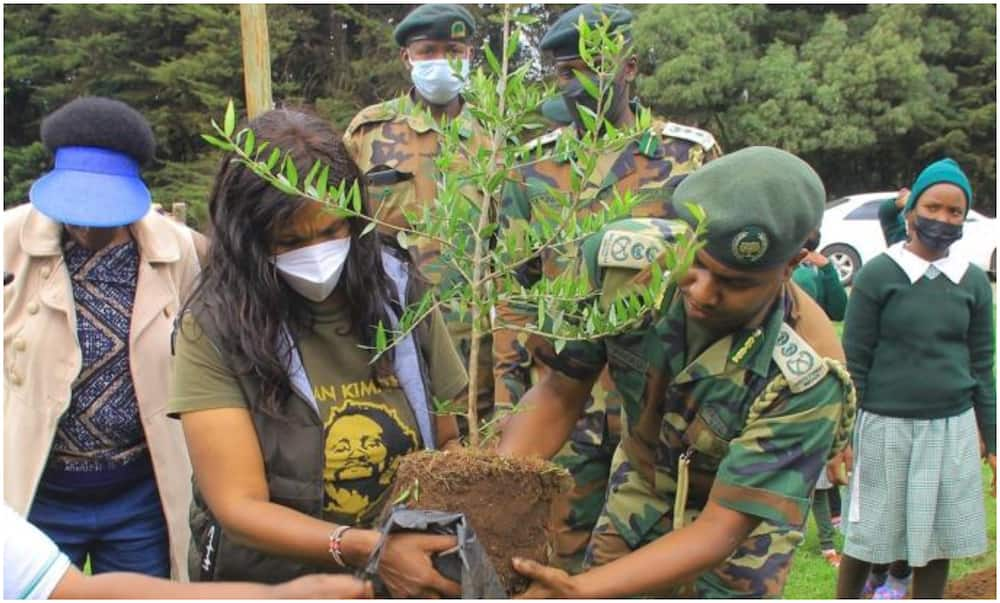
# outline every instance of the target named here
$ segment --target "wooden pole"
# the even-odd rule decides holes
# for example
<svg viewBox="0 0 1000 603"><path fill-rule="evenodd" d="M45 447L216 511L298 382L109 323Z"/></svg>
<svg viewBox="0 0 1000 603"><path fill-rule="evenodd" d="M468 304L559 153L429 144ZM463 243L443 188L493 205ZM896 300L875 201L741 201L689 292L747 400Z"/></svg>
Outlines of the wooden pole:
<svg viewBox="0 0 1000 603"><path fill-rule="evenodd" d="M246 103L249 118L253 118L263 112L273 108L269 46L269 39L266 12L266 6L262 4L240 4L240 13Z"/></svg>

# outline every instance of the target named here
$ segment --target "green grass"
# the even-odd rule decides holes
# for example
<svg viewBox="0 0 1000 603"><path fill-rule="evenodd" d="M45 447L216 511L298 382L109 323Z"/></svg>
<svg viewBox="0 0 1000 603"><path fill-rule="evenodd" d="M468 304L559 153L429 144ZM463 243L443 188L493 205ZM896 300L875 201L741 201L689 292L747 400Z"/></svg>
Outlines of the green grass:
<svg viewBox="0 0 1000 603"><path fill-rule="evenodd" d="M837 570L828 565L820 554L816 528L810 514L805 540L796 553L784 593L785 599L835 599ZM984 568L996 566L996 501L990 494L992 475L990 469L984 465L982 471L985 495L984 500L987 530L988 550L981 556L952 561L949 580L954 580ZM838 530L836 538L837 549L842 550L843 540ZM845 510L847 501L844 497Z"/></svg>

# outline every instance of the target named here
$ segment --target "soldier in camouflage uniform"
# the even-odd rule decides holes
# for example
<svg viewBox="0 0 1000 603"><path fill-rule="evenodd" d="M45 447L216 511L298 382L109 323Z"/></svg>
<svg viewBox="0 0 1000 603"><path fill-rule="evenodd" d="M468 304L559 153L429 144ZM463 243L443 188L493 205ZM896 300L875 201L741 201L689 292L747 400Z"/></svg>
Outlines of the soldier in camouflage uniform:
<svg viewBox="0 0 1000 603"><path fill-rule="evenodd" d="M491 145L488 137L461 97L461 79L452 74L448 60L461 60L467 77L475 25L473 16L459 5L427 4L415 9L393 30L403 63L411 73L414 87L402 96L365 108L353 118L344 135L345 147L366 178L369 199L379 219L387 223L378 227L379 231L395 239L399 228L410 227L402 210L419 214L435 200L439 173L434 161L440 154L440 123L454 119L470 153ZM438 261L441 246L432 240L411 238L407 244L417 266L432 285L444 288L458 278L457 274ZM479 417L487 417L493 406L491 340L487 337L480 343L479 376L476 383ZM457 313L445 311L444 317L456 347L465 362L469 359L471 325L467 313L462 321ZM468 190L468 197L479 200L477 191ZM468 427L461 421L464 434Z"/></svg>
<svg viewBox="0 0 1000 603"><path fill-rule="evenodd" d="M632 211L634 217L672 217L665 192L673 189L686 175L720 154L719 146L709 132L654 118L650 129L620 151L607 153L599 159L596 169L582 191L582 215L594 211L615 194L628 191L644 195L645 200ZM619 398L611 389L606 373L598 381L576 430L555 460L570 471L575 480L574 490L555 504L553 517L558 565L573 573L581 568L586 545L603 505L612 455L620 437ZM541 112L550 120L574 120L575 106L589 102L580 98L581 87L573 70L593 75L579 55L577 22L581 16L593 26L607 15L614 30L627 32L632 13L617 5L581 5L563 14L542 38L541 49L552 53L564 104L561 112L548 101ZM531 143L545 147L544 159L519 169L517 182L508 187L503 199L501 220L505 228L524 228L533 221L534 213L553 205L547 187L569 192L572 166L569 158L555 153L553 146L563 132L556 130ZM494 333L494 365L497 406L512 406L547 368L534 360L538 354L553 349L546 339L504 328ZM637 72L637 60L633 54L617 77L607 117L618 128L634 123L639 106L628 102L629 87ZM576 250L568 249L547 254L535 272L553 278L572 262ZM523 324L530 323L536 312L502 305L496 309L501 320Z"/></svg>
<svg viewBox="0 0 1000 603"><path fill-rule="evenodd" d="M790 274L804 254L803 241L820 222L825 196L821 180L807 164L790 154L768 147L751 147L724 157L689 176L676 190L672 202L682 220L636 219L614 223L584 242L580 267L605 305L659 268L643 258L655 257L681 230L695 223L686 203L700 204L708 215L708 234L692 268L666 291L639 328L601 341L572 342L557 356L544 358L554 369L522 398L523 409L505 428L499 451L506 454L551 456L567 437L597 375L607 366L622 402L623 434L615 454L606 503L588 549L588 571L572 577L562 570L516 559L513 567L535 581L526 597L613 598L642 594L663 596L740 597L780 596L802 530L815 484L828 459L846 444L853 418L854 390L841 361L844 355L834 330L820 308L802 291L789 285Z"/></svg>

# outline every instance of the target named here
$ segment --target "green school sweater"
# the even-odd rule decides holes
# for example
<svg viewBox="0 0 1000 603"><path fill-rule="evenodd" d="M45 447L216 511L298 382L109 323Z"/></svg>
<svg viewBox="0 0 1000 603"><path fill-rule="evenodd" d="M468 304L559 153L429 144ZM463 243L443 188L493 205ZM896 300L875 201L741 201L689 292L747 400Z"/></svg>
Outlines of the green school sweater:
<svg viewBox="0 0 1000 603"><path fill-rule="evenodd" d="M912 285L905 273L889 256L882 254L864 266L855 279L847 310L843 342L849 369L857 388L860 407L870 412L893 417L929 419L955 416L973 407L989 452L996 452L996 401L994 372L995 342L992 319L993 307L992 293L987 276L980 268L970 265L957 286L942 273L932 280L923 275Z"/></svg>
<svg viewBox="0 0 1000 603"><path fill-rule="evenodd" d="M796 267L792 276L792 280L814 299L827 315L830 320L837 321L843 321L847 302L847 296L836 269L831 262L820 268L814 265L803 263Z"/></svg>

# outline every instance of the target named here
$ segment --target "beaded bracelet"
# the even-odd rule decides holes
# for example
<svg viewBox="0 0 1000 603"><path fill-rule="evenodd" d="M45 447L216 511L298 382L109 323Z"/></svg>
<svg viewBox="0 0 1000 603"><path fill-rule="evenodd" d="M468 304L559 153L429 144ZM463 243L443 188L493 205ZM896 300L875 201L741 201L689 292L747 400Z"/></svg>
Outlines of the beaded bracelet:
<svg viewBox="0 0 1000 603"><path fill-rule="evenodd" d="M329 536L329 544L328 551L338 566L344 568L348 567L342 556L342 541L344 533L353 527L349 525L341 525L334 529Z"/></svg>

